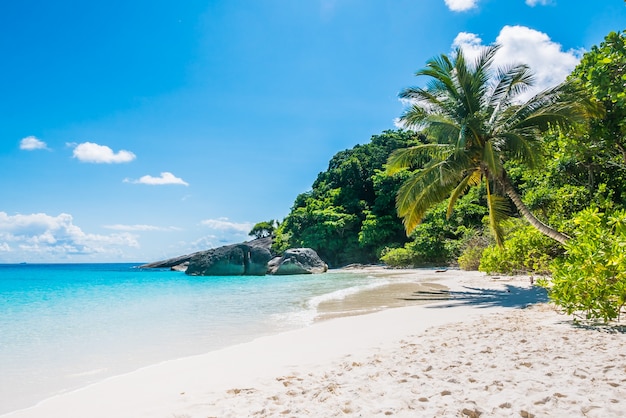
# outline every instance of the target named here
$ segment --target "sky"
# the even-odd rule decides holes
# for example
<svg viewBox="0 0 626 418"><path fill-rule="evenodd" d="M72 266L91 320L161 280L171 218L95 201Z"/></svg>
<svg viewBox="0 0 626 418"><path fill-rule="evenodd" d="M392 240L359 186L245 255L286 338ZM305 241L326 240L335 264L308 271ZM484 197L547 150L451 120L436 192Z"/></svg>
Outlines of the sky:
<svg viewBox="0 0 626 418"><path fill-rule="evenodd" d="M625 29L626 7L624 0L277 0L159 0L57 1L19 0L0 4L0 263L149 262L250 239L248 233L256 222L285 218L299 193L307 192L335 153L368 142L371 136L396 127L404 105L397 97L401 90L424 82L413 74L431 58L461 46L469 55L486 45L501 44L496 64L527 63L536 72L537 90L558 84L573 70L584 52L599 44L609 32Z"/></svg>

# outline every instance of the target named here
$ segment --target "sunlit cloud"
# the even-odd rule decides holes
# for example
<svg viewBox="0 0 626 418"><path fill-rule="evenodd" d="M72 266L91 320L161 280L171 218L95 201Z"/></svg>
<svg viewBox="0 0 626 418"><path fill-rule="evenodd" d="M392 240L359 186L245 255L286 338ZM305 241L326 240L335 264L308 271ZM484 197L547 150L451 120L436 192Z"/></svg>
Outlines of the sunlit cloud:
<svg viewBox="0 0 626 418"><path fill-rule="evenodd" d="M121 150L115 153L110 147L90 142L85 142L75 146L73 152L73 157L82 162L95 163L104 163L108 164L117 163L125 163L133 161L136 157L134 153L125 150Z"/></svg>
<svg viewBox="0 0 626 418"><path fill-rule="evenodd" d="M183 229L176 227L162 227L158 226L137 224L133 225L113 224L115 225L104 225L103 227L107 229L119 231L135 232L154 231L160 231L164 232L171 231L179 231Z"/></svg>
<svg viewBox="0 0 626 418"><path fill-rule="evenodd" d="M187 253L202 251L226 245L244 242L251 239L248 234L254 225L248 222L232 222L227 218L223 217L216 219L208 219L200 221L200 225L209 230L207 234L191 242L179 243L178 248L186 248Z"/></svg>
<svg viewBox="0 0 626 418"><path fill-rule="evenodd" d="M29 136L24 138L20 142L20 149L29 151L42 149L44 150L48 149L47 145L45 142L38 139L34 136Z"/></svg>
<svg viewBox="0 0 626 418"><path fill-rule="evenodd" d="M139 248L137 236L129 233L116 233L108 235L92 234L83 232L80 227L74 225L72 216L65 213L54 216L43 213L9 215L5 212L0 212L0 251L18 251L27 258L34 258L38 260L55 259L62 259L72 255L114 254L118 255L128 248Z"/></svg>
<svg viewBox="0 0 626 418"><path fill-rule="evenodd" d="M465 11L469 10L477 6L478 0L444 0L447 7L452 11L458 12Z"/></svg>
<svg viewBox="0 0 626 418"><path fill-rule="evenodd" d="M545 89L553 87L564 81L574 69L579 62L584 52L583 50L563 50L561 45L551 40L547 34L522 26L504 26L501 30L494 43L501 46L494 58L494 64L495 68L515 64L525 64L529 66L534 74L534 86L517 97L522 101L528 100L534 95ZM461 47L467 60L471 62L477 58L487 45L476 33L461 32L455 38L452 45L453 51ZM408 127L397 117L393 122L396 127L404 130ZM401 100L403 107L411 106L411 100Z"/></svg>
<svg viewBox="0 0 626 418"><path fill-rule="evenodd" d="M238 223L229 221L229 218L221 218L217 219L209 219L201 221L201 225L202 225L214 230L238 232L247 234L252 228L254 225L248 222Z"/></svg>
<svg viewBox="0 0 626 418"><path fill-rule="evenodd" d="M580 50L563 50L561 45L551 40L547 34L522 26L504 26L497 37L495 42L501 46L494 59L494 65L498 67L521 63L529 65L535 76L535 83L533 88L520 99L527 99L542 90L555 86L564 81L567 76L571 73L580 60L584 51ZM485 46L477 34L462 32L454 39L453 48L461 47L468 59L475 59Z"/></svg>
<svg viewBox="0 0 626 418"><path fill-rule="evenodd" d="M169 172L161 172L160 177L156 177L149 175L142 176L141 178L135 180L129 179L124 179L124 182L129 183L137 184L156 185L180 185L189 186L188 183Z"/></svg>

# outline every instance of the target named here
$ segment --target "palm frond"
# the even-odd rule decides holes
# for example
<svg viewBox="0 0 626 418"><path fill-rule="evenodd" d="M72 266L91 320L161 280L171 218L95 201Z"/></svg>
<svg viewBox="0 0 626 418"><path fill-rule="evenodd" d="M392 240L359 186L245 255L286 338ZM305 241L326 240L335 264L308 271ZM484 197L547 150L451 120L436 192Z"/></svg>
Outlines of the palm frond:
<svg viewBox="0 0 626 418"><path fill-rule="evenodd" d="M543 91L536 95L525 103L514 108L507 118L505 129L510 130L527 128L531 127L543 132L553 127L568 129L579 123L586 122L590 116L596 115L599 109L582 89L578 87L572 82L567 81L555 87Z"/></svg>
<svg viewBox="0 0 626 418"><path fill-rule="evenodd" d="M486 166L492 176L499 176L502 172L502 165L499 159L499 154L494 148L494 143L491 141L487 141L483 148L483 152L482 161Z"/></svg>
<svg viewBox="0 0 626 418"><path fill-rule="evenodd" d="M542 159L543 155L543 150L538 139L538 136L535 130L527 130L530 132L525 132L521 130L518 130L513 132L507 132L501 135L501 137L506 145L507 151L512 157L522 161L530 167L528 168L537 168Z"/></svg>
<svg viewBox="0 0 626 418"><path fill-rule="evenodd" d="M389 156L387 160L386 171L390 176L404 169L415 167L422 157L430 157L431 161L436 160L445 160L452 152L452 148L444 144L422 144L411 147L396 149Z"/></svg>
<svg viewBox="0 0 626 418"><path fill-rule="evenodd" d="M406 232L410 234L421 221L428 210L433 206L445 200L451 188L452 187L443 185L438 180L439 172L434 169L426 173L419 173L413 176L403 183L398 192L396 203L398 214L403 220Z"/></svg>
<svg viewBox="0 0 626 418"><path fill-rule="evenodd" d="M487 181L487 203L490 228L494 236L496 243L499 247L503 247L503 242L504 232L501 226L501 222L509 216L509 209L508 200L501 196L492 193L490 189L489 181Z"/></svg>
<svg viewBox="0 0 626 418"><path fill-rule="evenodd" d="M479 169L476 169L464 177L458 185L452 192L449 199L446 215L447 219L451 217L453 210L453 208L457 200L466 193L469 187L479 185L482 177Z"/></svg>
<svg viewBox="0 0 626 418"><path fill-rule="evenodd" d="M493 90L486 98L487 104L487 108L491 109L489 124L493 126L502 111L507 109L514 101L517 96L528 89L534 83L534 76L530 69L527 65L512 65L514 66L503 67L498 69L493 81Z"/></svg>

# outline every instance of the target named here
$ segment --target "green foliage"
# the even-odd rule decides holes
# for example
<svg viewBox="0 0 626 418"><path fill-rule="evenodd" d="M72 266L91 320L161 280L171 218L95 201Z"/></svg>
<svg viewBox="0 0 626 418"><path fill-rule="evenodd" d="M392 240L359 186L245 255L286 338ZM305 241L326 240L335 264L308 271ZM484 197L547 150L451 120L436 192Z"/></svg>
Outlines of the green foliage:
<svg viewBox="0 0 626 418"><path fill-rule="evenodd" d="M623 205L626 203L626 38L623 32L610 32L599 46L593 46L591 50L585 54L570 77L581 83L603 107L604 112L592 121L582 141L578 138L572 138L570 147L576 150L578 163L584 165L591 176L591 182L604 183L613 194L613 200Z"/></svg>
<svg viewBox="0 0 626 418"><path fill-rule="evenodd" d="M531 168L537 166L543 153L540 134L557 128L567 130L586 120L589 113L587 101L575 83L566 82L547 90L520 104L519 96L531 86L533 77L527 65L517 65L501 68L494 68L494 59L499 47L494 45L483 49L476 59L468 61L460 48L450 57L443 55L428 61L425 68L417 71L416 75L428 77L426 88L410 87L401 92L400 97L411 100L411 105L400 118L408 126L419 129L428 136L430 143L394 151L388 159L388 172L393 173L403 169L413 170L411 177L404 182L398 193L397 206L407 231L411 232L422 222L429 209L440 202L448 200L448 216L460 197L473 187L484 186L490 228L497 243L502 245L502 229L499 224L509 215L507 195L527 219L543 233L562 242L568 237L540 222L526 209L510 181L503 165L506 161L521 162ZM419 167L426 155L428 160Z"/></svg>
<svg viewBox="0 0 626 418"><path fill-rule="evenodd" d="M607 212L626 207L626 43L623 33L610 33L603 43L586 54L567 82L522 104L512 98L526 88L530 81L526 66L509 67L501 73L491 72L493 50L487 50L478 62L468 63L462 55L442 56L430 61L418 74L431 79L425 88L408 88L401 94L413 104L402 117L405 124L424 131L387 131L372 137L368 143L337 153L330 161L327 170L319 174L310 191L297 196L290 213L275 231L273 249L280 253L290 246L312 247L333 267L350 263L383 261L392 266L423 266L458 262L461 268L510 273L530 272L549 273L551 260L562 254L563 249L517 218L523 215L539 229L540 221L570 235L577 228L571 218L590 205ZM504 239L504 248L499 250L489 229ZM555 232L563 242L568 236L549 228L544 233ZM501 222L508 215L515 217L511 222ZM398 216L396 206L400 207L404 223ZM590 97L602 106L591 106ZM408 239L405 230L414 230ZM567 130L554 129L567 126Z"/></svg>
<svg viewBox="0 0 626 418"><path fill-rule="evenodd" d="M251 230L248 235L253 236L258 239L259 238L267 237L272 236L274 232L276 227L276 220L266 221L255 224Z"/></svg>
<svg viewBox="0 0 626 418"><path fill-rule="evenodd" d="M380 259L387 265L391 267L410 267L414 266L419 263L418 255L410 248L387 248L382 251Z"/></svg>
<svg viewBox="0 0 626 418"><path fill-rule="evenodd" d="M487 212L484 206L479 204L480 198L479 189L475 189L459 200L454 211L448 219L446 202L442 202L430 211L425 217L422 223L417 226L411 236L413 240L400 248L387 250L381 258L384 263L395 267L439 265L446 265L454 261L459 255L468 239L476 234L476 230L482 227L482 220Z"/></svg>
<svg viewBox="0 0 626 418"><path fill-rule="evenodd" d="M276 232L277 239L273 249L278 250L288 247L310 247L316 250L320 256L332 266L358 262L376 262L383 247L403 245L407 240L400 220L396 215L394 201L395 194L404 177L402 173L392 177L382 175L382 170L389 154L395 149L415 144L419 139L416 134L403 131L386 131L379 135L374 135L369 143L339 152L331 159L327 170L319 174L310 191L297 197L291 211Z"/></svg>
<svg viewBox="0 0 626 418"><path fill-rule="evenodd" d="M510 219L504 224L505 230L505 243L504 247L492 245L484 249L480 262L479 270L489 273L516 274L532 273L537 274L549 274L551 261L561 252L561 246L541 233L521 219Z"/></svg>
<svg viewBox="0 0 626 418"><path fill-rule="evenodd" d="M626 211L621 210L610 213L602 213L592 207L581 212L574 220L577 227L574 238L565 244L566 255L553 263L553 276L551 282L541 282L548 288L550 298L568 314L582 314L586 320L602 320L606 322L619 318L626 303Z"/></svg>
<svg viewBox="0 0 626 418"><path fill-rule="evenodd" d="M479 269L481 259L483 252L489 245L493 244L493 242L483 235L476 233L465 242L463 250L457 261L461 269L467 271L475 271Z"/></svg>

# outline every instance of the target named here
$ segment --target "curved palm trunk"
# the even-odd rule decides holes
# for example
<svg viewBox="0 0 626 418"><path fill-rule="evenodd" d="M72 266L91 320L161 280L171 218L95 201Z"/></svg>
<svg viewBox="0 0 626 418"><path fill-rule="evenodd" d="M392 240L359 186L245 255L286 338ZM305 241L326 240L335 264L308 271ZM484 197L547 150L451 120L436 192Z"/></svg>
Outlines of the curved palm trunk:
<svg viewBox="0 0 626 418"><path fill-rule="evenodd" d="M542 222L533 215L528 208L522 201L521 198L507 178L501 178L501 182L504 187L504 190L507 196L511 199L518 210L530 224L540 231L543 234L563 244L568 241L570 237L550 227Z"/></svg>

